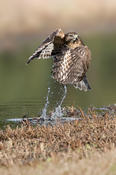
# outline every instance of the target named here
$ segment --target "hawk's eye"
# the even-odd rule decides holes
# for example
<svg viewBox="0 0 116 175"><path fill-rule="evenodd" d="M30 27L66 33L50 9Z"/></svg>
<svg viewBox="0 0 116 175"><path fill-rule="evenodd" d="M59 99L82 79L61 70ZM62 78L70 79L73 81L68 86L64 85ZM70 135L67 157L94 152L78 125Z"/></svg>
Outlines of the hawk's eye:
<svg viewBox="0 0 116 175"><path fill-rule="evenodd" d="M74 41L75 39L76 38L72 35L70 36L69 37L69 41Z"/></svg>
<svg viewBox="0 0 116 175"><path fill-rule="evenodd" d="M73 36L71 35L69 35L67 39L68 40L70 41L73 40Z"/></svg>

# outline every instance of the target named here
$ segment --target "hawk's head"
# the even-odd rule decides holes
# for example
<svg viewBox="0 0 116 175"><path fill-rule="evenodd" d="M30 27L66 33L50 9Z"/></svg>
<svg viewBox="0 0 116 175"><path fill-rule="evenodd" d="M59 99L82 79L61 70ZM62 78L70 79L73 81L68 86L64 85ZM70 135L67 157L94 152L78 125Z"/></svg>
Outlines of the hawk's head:
<svg viewBox="0 0 116 175"><path fill-rule="evenodd" d="M65 42L67 46L68 44L68 46L73 48L78 47L84 45L84 44L77 33L75 32L70 32L66 34L65 37Z"/></svg>

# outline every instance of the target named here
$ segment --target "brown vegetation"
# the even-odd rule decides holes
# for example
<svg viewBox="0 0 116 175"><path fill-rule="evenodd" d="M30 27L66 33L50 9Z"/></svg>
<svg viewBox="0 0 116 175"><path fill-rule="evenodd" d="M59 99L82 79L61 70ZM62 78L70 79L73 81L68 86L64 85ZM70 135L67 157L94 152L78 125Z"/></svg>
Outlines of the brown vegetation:
<svg viewBox="0 0 116 175"><path fill-rule="evenodd" d="M63 152L74 151L79 151L80 158L85 157L85 153L86 149L94 149L101 152L116 146L116 120L115 116L111 116L106 113L104 116L97 116L93 111L91 115L92 119L88 118L89 114L85 116L82 111L82 120L69 123L61 124L57 124L57 126L39 126L39 125L35 127L28 124L18 127L14 129L8 126L5 130L0 130L0 165L8 166L12 164L24 164L31 163L36 160L47 160L48 158Z"/></svg>
<svg viewBox="0 0 116 175"><path fill-rule="evenodd" d="M44 174L51 174L52 170L55 174L63 174L63 175L72 173L73 174L100 174L100 171L103 171L106 175L109 171L109 174L116 172L116 166L115 168L116 158L116 121L115 114L107 114L109 113L102 114L98 114L94 111L90 111L86 116L81 109L81 114L82 120L76 121L69 123L62 124L58 124L54 126L32 126L28 123L24 123L21 127L18 127L14 129L9 126L4 130L0 130L0 173L8 174L28 174L38 174L36 173L42 174L44 171ZM7 169L3 167L9 167ZM97 170L94 169L97 167ZM22 166L22 168L19 167Z"/></svg>
<svg viewBox="0 0 116 175"><path fill-rule="evenodd" d="M0 174L5 175L44 175L52 175L50 174L59 175L102 175L115 175L116 173L116 149L109 151L101 154L97 152L93 152L90 156L90 153L88 157L86 153L86 158L80 159L79 160L78 154L76 151L73 153L69 153L65 154L61 157L62 156L56 156L55 159L51 158L53 159L48 158L46 162L38 162L40 163L34 162L36 163L32 166L22 166L24 167L17 166L13 166L9 168L0 168Z"/></svg>

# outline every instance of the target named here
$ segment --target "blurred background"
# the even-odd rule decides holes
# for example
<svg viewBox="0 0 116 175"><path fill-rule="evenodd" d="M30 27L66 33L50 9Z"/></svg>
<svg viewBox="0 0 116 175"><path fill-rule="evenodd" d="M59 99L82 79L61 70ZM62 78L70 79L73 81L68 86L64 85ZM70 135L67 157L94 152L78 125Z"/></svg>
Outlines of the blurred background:
<svg viewBox="0 0 116 175"><path fill-rule="evenodd" d="M25 64L28 58L44 39L52 32L58 28L62 28L65 33L71 31L78 32L81 37L91 50L93 59L88 73L88 78L92 88L92 91L88 92L81 92L68 85L68 94L62 106L79 106L85 109L91 105L98 107L116 103L116 1L114 0L73 0L48 0L44 1L38 0L5 0L0 2L0 118L7 118L20 117L27 114L34 116L41 112L44 106L48 88L51 87L50 103L49 107L51 111L55 105L56 106L59 99L62 95L63 91L63 87L52 80L51 75L52 60L46 60L34 61L28 66Z"/></svg>

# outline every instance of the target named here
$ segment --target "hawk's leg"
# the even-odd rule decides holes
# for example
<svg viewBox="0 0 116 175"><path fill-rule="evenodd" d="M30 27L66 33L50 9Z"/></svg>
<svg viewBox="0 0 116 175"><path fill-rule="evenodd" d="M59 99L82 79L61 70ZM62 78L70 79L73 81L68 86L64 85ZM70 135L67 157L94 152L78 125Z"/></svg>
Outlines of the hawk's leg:
<svg viewBox="0 0 116 175"><path fill-rule="evenodd" d="M67 91L67 87L68 86L64 85L64 94L62 99L59 105L60 106L62 106L62 104L65 98L66 98Z"/></svg>

